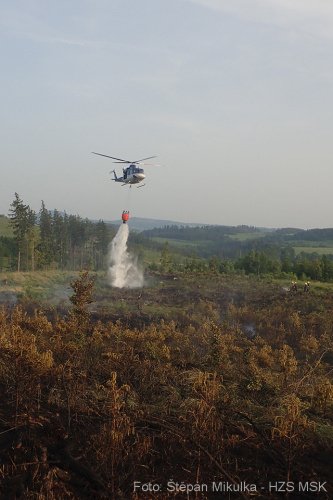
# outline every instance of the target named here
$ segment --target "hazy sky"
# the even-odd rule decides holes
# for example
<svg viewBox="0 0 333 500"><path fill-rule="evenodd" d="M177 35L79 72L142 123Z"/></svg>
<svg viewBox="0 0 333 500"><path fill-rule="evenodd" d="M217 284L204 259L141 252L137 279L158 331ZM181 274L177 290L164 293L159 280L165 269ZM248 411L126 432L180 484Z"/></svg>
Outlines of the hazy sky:
<svg viewBox="0 0 333 500"><path fill-rule="evenodd" d="M41 198L49 209L55 208L90 218L109 220L118 217L123 209L130 209L134 216L231 225L246 224L262 226L332 227L333 146L332 131L333 109L333 6L332 0L65 0L2 0L0 4L1 106L1 156L0 213L7 213L15 191L34 209L39 210ZM93 155L91 150L117 157L135 159L158 154L159 167L146 167L146 186L140 189L123 187L110 181L111 160Z"/></svg>

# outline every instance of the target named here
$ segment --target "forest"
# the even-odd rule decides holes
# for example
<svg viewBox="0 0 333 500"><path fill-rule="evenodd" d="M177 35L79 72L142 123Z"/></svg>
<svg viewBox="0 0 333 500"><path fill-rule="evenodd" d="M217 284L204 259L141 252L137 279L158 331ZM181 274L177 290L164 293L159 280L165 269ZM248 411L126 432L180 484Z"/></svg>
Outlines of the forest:
<svg viewBox="0 0 333 500"><path fill-rule="evenodd" d="M97 269L103 266L108 244L115 231L101 220L95 223L76 215L68 215L57 210L49 211L42 200L40 212L36 214L15 192L15 197L10 207L9 216L9 222L13 234L0 235L0 270L33 271L39 269L49 269L74 270L86 267Z"/></svg>
<svg viewBox="0 0 333 500"><path fill-rule="evenodd" d="M262 275L272 275L278 278L286 278L288 274L302 280L309 279L329 282L333 280L333 245L333 229L321 229L305 230L289 228L270 230L248 226L198 226L194 227L178 226L167 226L139 232L131 232L129 243L142 260L148 255L147 264L156 270L159 266L170 271L201 272L207 269L213 269L220 273L240 273ZM105 269L108 244L116 232L116 227L101 220L94 222L76 215L70 215L55 209L51 211L47 209L43 200L38 215L16 194L9 210L9 219L0 218L0 270L32 271L49 269L70 270L90 269L95 271Z"/></svg>
<svg viewBox="0 0 333 500"><path fill-rule="evenodd" d="M106 275L106 250L116 230L102 221L94 222L46 209L44 202L37 216L15 195L11 220L12 233L2 234L3 270L0 274L0 444L0 497L7 499L116 499L222 498L221 487L230 498L280 498L289 492L292 498L332 499L331 464L333 437L333 288L330 275L325 273L331 262L329 256L303 256L303 265L307 262L321 270L320 279L313 280L309 290L290 288L290 280L308 278L312 268L300 267L302 259L288 248L271 247L270 252L257 248L231 258L193 254L146 235L133 233L130 248L140 254L146 282L142 288L124 289L110 287ZM289 490L282 493L276 491L275 484L288 485Z"/></svg>

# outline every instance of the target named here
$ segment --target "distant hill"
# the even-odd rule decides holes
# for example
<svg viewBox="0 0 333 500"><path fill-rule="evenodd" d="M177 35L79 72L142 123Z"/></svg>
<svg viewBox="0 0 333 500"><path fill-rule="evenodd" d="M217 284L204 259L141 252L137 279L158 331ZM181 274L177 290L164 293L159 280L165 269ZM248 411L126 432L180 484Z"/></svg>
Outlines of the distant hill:
<svg viewBox="0 0 333 500"><path fill-rule="evenodd" d="M129 224L131 229L141 232L142 231L165 227L166 226L176 226L180 227L184 226L189 227L196 227L201 226L204 224L192 223L187 223L168 220L163 220L146 218L134 217L130 217ZM106 223L114 225L119 225L121 221L119 217L119 220L113 221L105 221Z"/></svg>
<svg viewBox="0 0 333 500"><path fill-rule="evenodd" d="M333 228L314 229L308 230L296 228L282 228L278 229L258 228L251 226L225 226L219 225L181 226L171 225L142 231L142 236L160 244L167 242L173 247L180 251L203 257L209 257L213 255L225 258L236 258L252 250L264 251L276 256L280 254L281 248L292 247L297 254L304 253L333 255Z"/></svg>
<svg viewBox="0 0 333 500"><path fill-rule="evenodd" d="M291 228L287 227L289 228L279 228L275 230L276 235L292 236L305 230L298 228Z"/></svg>
<svg viewBox="0 0 333 500"><path fill-rule="evenodd" d="M316 229L312 229L301 231L293 235L293 239L300 239L300 238L305 241L333 241L333 228L323 228L319 229L315 228Z"/></svg>

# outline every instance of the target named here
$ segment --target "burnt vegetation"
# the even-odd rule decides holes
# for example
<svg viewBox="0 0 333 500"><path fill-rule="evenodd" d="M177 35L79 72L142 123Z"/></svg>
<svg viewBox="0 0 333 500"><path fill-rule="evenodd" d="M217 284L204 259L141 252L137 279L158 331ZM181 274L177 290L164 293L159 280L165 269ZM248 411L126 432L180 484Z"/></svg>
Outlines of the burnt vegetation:
<svg viewBox="0 0 333 500"><path fill-rule="evenodd" d="M304 231L293 228L265 232L251 227L171 227L131 234L129 243L145 269L145 286L139 290L110 289L104 274L108 244L116 230L102 221L96 223L56 211L48 211L43 202L38 216L15 194L8 219L1 217L0 252L1 287L0 330L0 498L67 499L95 498L128 499L149 498L145 492L133 491L134 482L160 484L165 487L159 498L184 498L183 492L166 493L166 483L203 484L224 481L236 485L243 481L257 485L259 498L274 498L265 488L269 481L326 482L327 492L317 498L330 498L331 453L333 442L333 300L332 296L333 260L329 252L333 230ZM293 245L303 248L327 248L327 253L296 252ZM318 281L296 287L295 279ZM298 493L309 499L312 493Z"/></svg>
<svg viewBox="0 0 333 500"><path fill-rule="evenodd" d="M328 481L331 473L329 460L333 439L332 329L333 325L333 298L324 288L291 295L278 286L254 278L222 276L211 270L201 276L150 273L150 286L140 290L106 292L103 284L85 272L72 282L71 306L66 310L25 304L0 309L0 452L1 456L0 479L1 497L50 499L69 498L147 498L146 494L133 494L133 481L165 483L170 479L191 484L218 481L257 483L258 487L270 481ZM101 301L108 292L109 307ZM266 492L259 491L257 497L266 498Z"/></svg>

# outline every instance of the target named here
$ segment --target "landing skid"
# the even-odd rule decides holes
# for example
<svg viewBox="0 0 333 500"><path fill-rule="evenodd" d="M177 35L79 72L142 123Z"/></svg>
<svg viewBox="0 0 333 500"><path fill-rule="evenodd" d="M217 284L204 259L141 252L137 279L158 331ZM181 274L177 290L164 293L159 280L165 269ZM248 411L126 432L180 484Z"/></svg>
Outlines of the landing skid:
<svg viewBox="0 0 333 500"><path fill-rule="evenodd" d="M128 183L124 183L120 185L123 186L130 186L128 187L132 188L132 184ZM146 184L144 184L140 186L135 186L138 188L144 187Z"/></svg>

